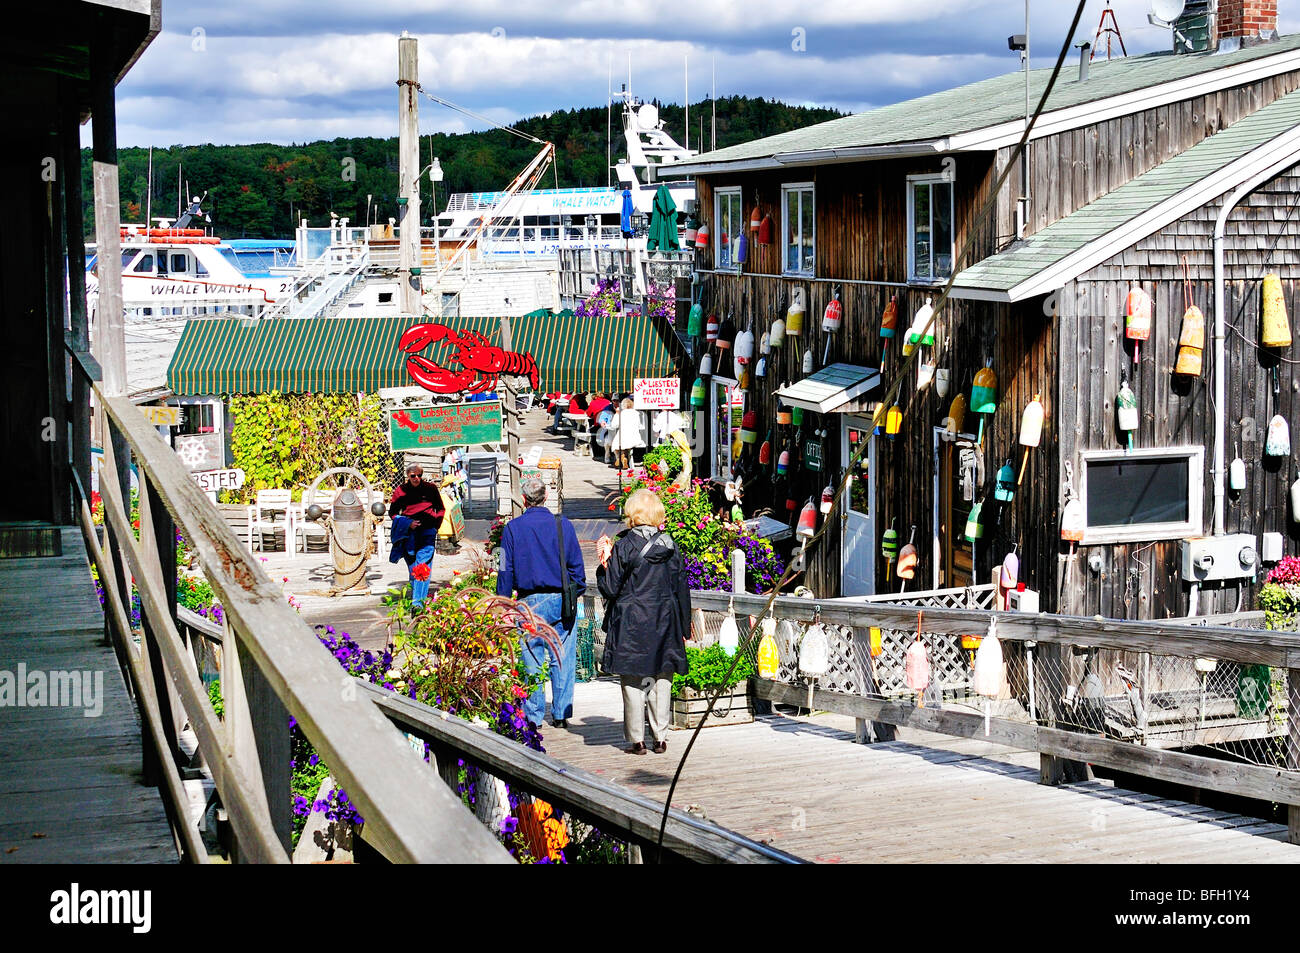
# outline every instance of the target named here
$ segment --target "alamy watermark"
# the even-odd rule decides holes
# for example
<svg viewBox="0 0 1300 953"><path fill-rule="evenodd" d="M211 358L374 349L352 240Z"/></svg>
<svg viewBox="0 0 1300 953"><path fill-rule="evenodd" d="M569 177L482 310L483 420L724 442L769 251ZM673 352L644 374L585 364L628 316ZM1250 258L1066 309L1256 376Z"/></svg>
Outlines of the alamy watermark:
<svg viewBox="0 0 1300 953"><path fill-rule="evenodd" d="M0 707L29 707L33 708L56 707L82 708L84 717L99 717L103 711L103 671L80 671L28 669L25 663L19 663L15 670L0 669Z"/></svg>

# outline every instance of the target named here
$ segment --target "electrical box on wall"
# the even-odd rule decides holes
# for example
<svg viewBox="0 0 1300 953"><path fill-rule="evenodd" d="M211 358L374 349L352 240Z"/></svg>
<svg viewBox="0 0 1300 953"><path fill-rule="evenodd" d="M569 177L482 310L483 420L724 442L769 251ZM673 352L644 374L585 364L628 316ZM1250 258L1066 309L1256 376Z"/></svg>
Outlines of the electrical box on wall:
<svg viewBox="0 0 1300 953"><path fill-rule="evenodd" d="M1189 583L1201 583L1248 579L1256 576L1260 562L1255 537L1250 534L1231 534L1233 535L1198 537L1184 540L1180 543L1182 579Z"/></svg>
<svg viewBox="0 0 1300 953"><path fill-rule="evenodd" d="M1282 560L1283 554L1283 537L1281 533L1267 532L1262 535L1261 556L1261 561L1265 563L1276 563Z"/></svg>
<svg viewBox="0 0 1300 953"><path fill-rule="evenodd" d="M1037 591L1025 589L1026 590L1011 590L1007 592L1008 611L1039 613L1039 595Z"/></svg>

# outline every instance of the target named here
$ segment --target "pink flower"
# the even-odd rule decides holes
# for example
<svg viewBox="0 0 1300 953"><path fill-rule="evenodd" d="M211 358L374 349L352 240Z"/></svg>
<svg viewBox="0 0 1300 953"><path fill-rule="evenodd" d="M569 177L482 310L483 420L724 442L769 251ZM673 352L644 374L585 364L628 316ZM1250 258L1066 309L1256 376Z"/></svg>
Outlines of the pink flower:
<svg viewBox="0 0 1300 953"><path fill-rule="evenodd" d="M521 699L526 697L526 692L518 685L513 685L512 690L515 696L516 697Z"/></svg>

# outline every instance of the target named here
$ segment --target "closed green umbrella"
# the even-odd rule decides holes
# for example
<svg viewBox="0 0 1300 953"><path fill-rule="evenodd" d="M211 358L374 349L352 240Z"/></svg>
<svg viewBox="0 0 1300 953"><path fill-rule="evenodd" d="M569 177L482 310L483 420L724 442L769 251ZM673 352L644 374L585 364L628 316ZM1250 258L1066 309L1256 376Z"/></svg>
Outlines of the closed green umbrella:
<svg viewBox="0 0 1300 953"><path fill-rule="evenodd" d="M656 193L653 204L647 242L647 250L677 250L680 246L678 237L677 218L677 208L666 185L661 185Z"/></svg>

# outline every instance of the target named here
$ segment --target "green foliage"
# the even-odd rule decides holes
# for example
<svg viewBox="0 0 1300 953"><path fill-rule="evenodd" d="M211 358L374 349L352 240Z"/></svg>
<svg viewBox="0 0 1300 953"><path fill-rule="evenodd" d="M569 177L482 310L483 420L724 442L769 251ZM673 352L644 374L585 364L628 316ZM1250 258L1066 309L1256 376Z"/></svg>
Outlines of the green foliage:
<svg viewBox="0 0 1300 953"><path fill-rule="evenodd" d="M687 646L688 673L684 676L677 674L673 675L673 694L681 695L684 686L700 691L711 691L716 688L729 689L755 675L756 671L753 660L745 653L740 653L738 660L727 653L719 643L704 648ZM736 666L732 670L733 660Z"/></svg>
<svg viewBox="0 0 1300 953"><path fill-rule="evenodd" d="M224 718L224 702L221 690L220 679L212 681L208 686L207 691L208 697L214 711L218 718Z"/></svg>
<svg viewBox="0 0 1300 953"><path fill-rule="evenodd" d="M1274 630L1291 630L1295 629L1298 605L1296 597L1291 590L1296 589L1293 584L1282 584L1271 582L1261 587L1257 596L1259 608L1265 613L1266 628Z"/></svg>
<svg viewBox="0 0 1300 953"><path fill-rule="evenodd" d="M670 479L678 475L683 468L682 451L679 446L674 443L664 443L647 451L644 458L644 465L647 469L656 468L661 461L667 468L666 476Z"/></svg>
<svg viewBox="0 0 1300 953"><path fill-rule="evenodd" d="M397 138L354 137L285 146L266 143L220 146L210 144L153 149L153 215L175 214L178 176L189 183L188 196L209 192L205 204L215 232L225 238L291 237L300 217L319 227L328 224L330 211L361 225L367 217L367 194L374 195L369 215L380 222L397 215L398 165ZM425 143L440 159L445 178L437 190L440 210L450 193L500 190L538 153L536 145L499 129L458 135L436 133L421 142L421 164L429 161ZM598 106L559 111L514 122L515 127L556 145L556 176L559 187L600 186L606 185L606 109ZM716 100L718 148L803 127L842 115L835 110L786 105L775 101L742 97L726 97ZM139 206L131 220L141 221L149 198L147 184L148 148L119 149L119 188L124 208ZM94 226L90 149L82 151L83 212L88 241ZM656 103L670 133L683 140L683 107ZM424 225L432 221L433 202L422 205ZM693 104L704 117L706 102ZM699 133L698 126L690 131L693 143Z"/></svg>
<svg viewBox="0 0 1300 953"><path fill-rule="evenodd" d="M230 407L233 422L231 445L233 466L245 470L246 483L239 491L226 491L224 502L252 502L258 489L294 489L296 499L325 468L348 466L358 469L385 495L398 469L381 426L380 402L377 396L344 394L267 394L231 396Z"/></svg>

